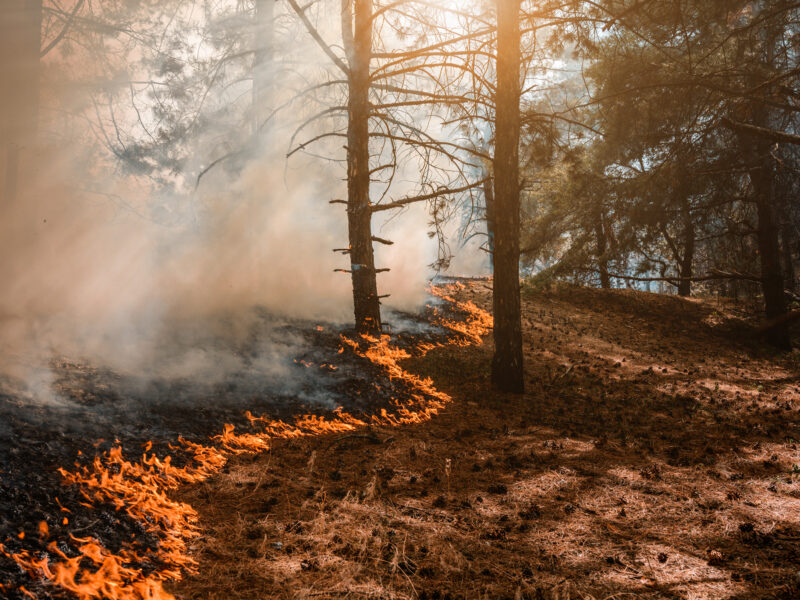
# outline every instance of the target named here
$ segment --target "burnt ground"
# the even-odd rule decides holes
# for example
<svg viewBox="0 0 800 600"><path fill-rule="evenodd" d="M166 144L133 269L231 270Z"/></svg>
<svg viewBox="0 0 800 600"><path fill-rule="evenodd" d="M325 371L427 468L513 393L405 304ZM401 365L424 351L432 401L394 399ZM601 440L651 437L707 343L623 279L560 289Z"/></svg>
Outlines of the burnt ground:
<svg viewBox="0 0 800 600"><path fill-rule="evenodd" d="M632 292L564 288L527 293L524 298L527 392L523 398L490 392L488 374L492 346L442 348L403 363L409 371L433 377L439 389L453 395L454 403L430 423L289 441L277 440L269 454L234 459L220 475L179 494L199 511L204 535L192 543L201 571L174 589L180 599L251 600L267 598L534 598L538 599L707 598L800 598L800 354L778 355L752 338L753 326L728 305ZM486 308L491 301L485 285L477 281L461 294Z"/></svg>
<svg viewBox="0 0 800 600"><path fill-rule="evenodd" d="M355 335L330 324L279 321L257 310L245 336L209 335L197 347L179 348L171 343L169 351L201 352L213 357L202 364L224 359L233 365L216 378L204 378L197 374L157 375L141 372L118 371L64 358L53 358L44 377L31 377L30 381L0 379L0 542L7 552L29 551L40 557L48 556L47 545L55 540L62 551L74 555L69 536L93 537L114 553L135 539L137 548L154 548L157 542L148 535L144 527L111 506L88 506L76 487L63 485L57 469L86 464L99 454L120 443L126 456L135 457L151 441L155 456L172 456L173 464L180 465L187 458L172 446L179 437L205 445L227 422L236 425L238 431L248 431L249 423L244 411L286 419L298 414L329 415L334 407L342 406L354 414L371 414L407 393L403 382L387 380L380 368L351 352L340 353L340 334ZM0 552L0 598L27 598L19 586L41 599L71 597L55 587L34 580ZM396 324L395 342L404 347L422 339L432 342L443 340L451 334L431 325L425 315L390 314L389 320ZM50 534L40 535L40 522L46 523ZM144 565L146 573L159 565ZM226 322L216 328L226 332Z"/></svg>

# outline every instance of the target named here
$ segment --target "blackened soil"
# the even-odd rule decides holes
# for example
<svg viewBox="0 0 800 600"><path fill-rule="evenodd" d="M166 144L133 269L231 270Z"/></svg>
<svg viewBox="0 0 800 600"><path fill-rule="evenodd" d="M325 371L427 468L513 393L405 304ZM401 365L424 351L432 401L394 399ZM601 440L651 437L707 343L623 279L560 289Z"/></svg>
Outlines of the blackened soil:
<svg viewBox="0 0 800 600"><path fill-rule="evenodd" d="M166 376L160 372L133 373L57 357L32 379L44 383L36 384L8 379L0 381L0 543L10 553L26 550L42 557L49 556L47 546L55 540L62 552L71 553L70 546L62 542L72 536L97 538L111 552L132 544L142 555L156 543L140 524L110 506L89 506L76 488L64 485L57 469L86 464L99 454L120 443L127 458L138 455L149 441L159 457L170 455L178 466L187 458L170 446L178 437L205 444L229 422L242 432L251 430L245 412L290 420L295 414L329 414L339 406L356 415L371 414L408 394L402 382L389 380L378 367L341 345L341 335L357 340L355 333L332 325L297 321L273 323L269 314L260 313L260 322L244 340L208 339L207 346L187 349L228 358L237 366L217 378L208 378L203 372ZM392 314L394 343L411 351L417 343L442 341L451 334L430 324L430 308L420 314ZM33 580L8 558L0 557L0 597L24 598L21 587L41 599L69 597L62 590ZM42 521L48 525L49 536L39 534ZM148 570L158 565L138 565Z"/></svg>

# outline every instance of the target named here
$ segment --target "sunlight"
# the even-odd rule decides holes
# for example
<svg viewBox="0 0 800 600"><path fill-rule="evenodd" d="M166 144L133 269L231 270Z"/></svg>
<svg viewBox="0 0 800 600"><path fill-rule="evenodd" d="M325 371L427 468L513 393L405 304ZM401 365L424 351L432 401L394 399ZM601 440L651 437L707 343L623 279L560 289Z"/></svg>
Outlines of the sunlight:
<svg viewBox="0 0 800 600"><path fill-rule="evenodd" d="M739 0L240 0L188 1L4 0L0 2L0 599L171 600L182 598L649 598L662 593L701 600L800 597L796 550L800 532L800 209L800 2Z"/></svg>

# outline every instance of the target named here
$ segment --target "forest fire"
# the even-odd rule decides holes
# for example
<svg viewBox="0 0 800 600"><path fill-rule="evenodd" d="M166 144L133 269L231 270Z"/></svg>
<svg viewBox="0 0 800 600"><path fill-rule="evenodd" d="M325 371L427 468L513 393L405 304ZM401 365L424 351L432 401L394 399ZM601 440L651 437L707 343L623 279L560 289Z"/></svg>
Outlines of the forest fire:
<svg viewBox="0 0 800 600"><path fill-rule="evenodd" d="M0 598L11 600L242 600L353 597L417 600L479 598L800 598L800 512L800 358L794 343L800 318L800 3L779 0L188 0L0 0Z"/></svg>
<svg viewBox="0 0 800 600"><path fill-rule="evenodd" d="M199 534L196 511L191 505L170 499L169 493L184 484L202 481L220 472L230 456L270 451L270 439L288 439L354 431L369 425L396 426L420 423L433 418L452 398L437 390L430 379L423 379L401 368L399 361L441 346L443 342L417 344L411 351L392 346L392 337L363 335L358 342L342 335L340 353L346 348L375 365L390 379L402 380L409 391L408 397L393 397L390 408L383 408L376 414L357 417L338 408L329 416L303 415L289 421L245 414L256 433L236 433L234 424L226 424L221 433L211 438L212 445L204 445L181 439L169 447L185 464L177 467L171 454L159 459L149 441L139 459L126 460L120 444L93 458L92 464L71 470L59 468L65 485L76 486L86 507L109 505L141 524L154 541L143 546L138 540L131 539L115 552L107 548L97 539L69 534L68 538L49 541L44 552L10 551L0 544L0 553L12 560L35 580L41 579L84 600L104 598L112 600L173 600L174 596L164 589L164 583L176 581L197 568L187 544ZM444 287L431 287L432 294L452 304L452 309L460 318L445 318L436 310L432 323L455 333L445 343L475 343L491 329L491 317L472 304L455 302ZM46 522L41 522L39 536L45 541L49 535ZM32 598L37 597L23 585L16 591ZM62 513L69 514L71 509L60 505Z"/></svg>

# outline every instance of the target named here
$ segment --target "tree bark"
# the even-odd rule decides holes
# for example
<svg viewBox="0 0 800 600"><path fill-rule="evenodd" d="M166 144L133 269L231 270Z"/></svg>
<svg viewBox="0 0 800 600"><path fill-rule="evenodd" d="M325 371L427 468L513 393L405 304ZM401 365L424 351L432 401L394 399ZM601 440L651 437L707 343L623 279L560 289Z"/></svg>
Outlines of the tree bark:
<svg viewBox="0 0 800 600"><path fill-rule="evenodd" d="M761 270L761 281L767 319L770 321L782 318L787 311L779 241L779 226L774 204L773 183L773 166L767 152L767 159L762 158L760 166L752 169L750 175L755 194L758 219L758 232L757 236ZM784 328L775 328L767 334L768 342L780 348L787 349L791 347L788 330Z"/></svg>
<svg viewBox="0 0 800 600"><path fill-rule="evenodd" d="M347 206L355 322L356 328L360 333L375 333L382 329L371 228L369 148L370 86L370 62L372 50L372 0L343 0L343 35L349 63L348 84L348 130L347 134L348 200ZM350 11L351 1L355 9Z"/></svg>
<svg viewBox="0 0 800 600"><path fill-rule="evenodd" d="M495 352L492 363L492 383L498 390L522 394L524 387L519 266L520 250L520 188L519 175L521 35L520 30L520 0L496 0L497 14L497 82L496 105L496 143L494 161L495 193L495 241L493 294Z"/></svg>
<svg viewBox="0 0 800 600"><path fill-rule="evenodd" d="M772 143L768 138L746 131L740 131L738 138L749 167L749 174L757 211L757 242L761 271L761 284L767 321L777 321L783 318L787 311L779 238L780 225L777 213L776 174L775 160L772 154ZM767 28L761 41L762 62L761 67L768 72L775 60L775 46L779 37L778 25L773 22ZM771 127L771 109L764 103L754 98L749 104L751 125L761 129ZM788 327L776 327L765 334L768 342L781 349L791 349ZM757 84L763 84L760 70L753 73L752 80Z"/></svg>
<svg viewBox="0 0 800 600"><path fill-rule="evenodd" d="M7 205L15 200L18 192L21 171L25 157L23 151L34 144L38 122L40 83L40 55L42 12L42 0L4 0L0 4L0 96L0 150L4 155L3 203Z"/></svg>

